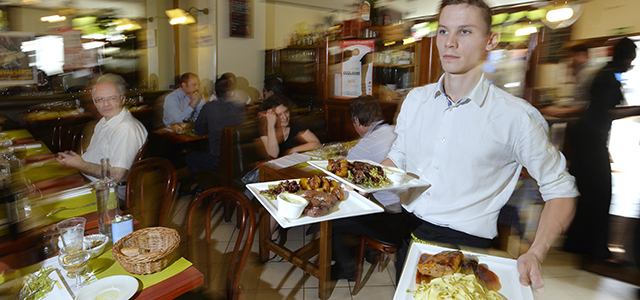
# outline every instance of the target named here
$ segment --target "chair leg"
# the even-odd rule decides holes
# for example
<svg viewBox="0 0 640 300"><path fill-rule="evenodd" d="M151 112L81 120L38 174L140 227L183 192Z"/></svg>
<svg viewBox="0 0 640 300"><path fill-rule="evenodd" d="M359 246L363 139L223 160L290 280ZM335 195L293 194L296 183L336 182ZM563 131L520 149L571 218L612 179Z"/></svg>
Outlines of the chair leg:
<svg viewBox="0 0 640 300"><path fill-rule="evenodd" d="M365 253L366 243L367 243L362 235L360 238L360 248L359 250L357 263L358 263L356 278L353 291L352 290L352 295L357 295L362 287L361 288L361 283L363 271L363 265Z"/></svg>

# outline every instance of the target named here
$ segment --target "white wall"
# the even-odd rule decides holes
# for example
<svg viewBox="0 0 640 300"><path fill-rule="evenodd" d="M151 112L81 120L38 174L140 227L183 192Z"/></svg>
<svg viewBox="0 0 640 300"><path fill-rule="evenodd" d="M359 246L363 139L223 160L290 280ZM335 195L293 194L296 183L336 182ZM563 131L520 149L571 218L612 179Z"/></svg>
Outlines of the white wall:
<svg viewBox="0 0 640 300"><path fill-rule="evenodd" d="M44 22L40 20L41 17L50 15L59 14L56 10L32 8L26 7L11 7L8 12L8 16L10 24L11 30L25 32L32 32L36 35L44 35L51 34L53 28L63 26L71 26L71 21L69 17L64 21L52 23Z"/></svg>
<svg viewBox="0 0 640 300"><path fill-rule="evenodd" d="M226 72L232 72L239 77L244 77L248 80L249 85L259 90L262 89L264 73L264 56L266 37L266 0L254 0L254 34L253 38L238 38L229 36L229 1L225 0L218 0L218 23L217 27L218 33L217 48L217 77Z"/></svg>
<svg viewBox="0 0 640 300"><path fill-rule="evenodd" d="M634 33L640 31L640 18L637 17L640 10L640 1L636 0L591 0L583 4L584 9L583 13L573 26L572 39L582 39L607 36L623 33ZM620 33L617 29L623 27L631 27Z"/></svg>
<svg viewBox="0 0 640 300"><path fill-rule="evenodd" d="M274 8L273 21L274 31L272 43L272 48L282 48L287 46L290 42L291 34L300 26L307 26L312 29L314 25L318 23L323 24L325 18L331 11L327 9L311 8L303 6L284 3L277 3Z"/></svg>

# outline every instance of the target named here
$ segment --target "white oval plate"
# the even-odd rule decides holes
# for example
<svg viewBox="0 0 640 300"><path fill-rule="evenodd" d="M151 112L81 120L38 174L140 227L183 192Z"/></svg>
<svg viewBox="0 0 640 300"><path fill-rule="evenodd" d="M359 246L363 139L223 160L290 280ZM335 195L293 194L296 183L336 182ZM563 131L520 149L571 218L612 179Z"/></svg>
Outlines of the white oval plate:
<svg viewBox="0 0 640 300"><path fill-rule="evenodd" d="M103 293L103 299L116 300L128 300L136 293L139 285L137 279L131 276L125 275L116 275L101 279L92 283L87 286L76 296L75 300L89 300L102 299L97 297ZM117 296L113 295L117 294Z"/></svg>

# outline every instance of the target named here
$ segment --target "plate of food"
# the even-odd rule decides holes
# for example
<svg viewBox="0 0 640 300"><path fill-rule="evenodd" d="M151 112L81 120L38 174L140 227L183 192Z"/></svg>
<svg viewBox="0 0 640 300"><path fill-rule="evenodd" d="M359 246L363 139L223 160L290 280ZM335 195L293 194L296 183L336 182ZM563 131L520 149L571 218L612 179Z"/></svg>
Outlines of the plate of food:
<svg viewBox="0 0 640 300"><path fill-rule="evenodd" d="M404 268L393 299L398 300L429 299L486 299L533 300L533 295L530 287L522 286L519 282L519 277L516 260L459 250L418 243L413 243L406 258ZM470 294L476 296L462 296Z"/></svg>
<svg viewBox="0 0 640 300"><path fill-rule="evenodd" d="M362 160L330 159L323 161L309 161L308 163L332 177L355 189L368 193L380 191L416 187L430 187L429 183L419 178L400 169L381 165L369 160Z"/></svg>
<svg viewBox="0 0 640 300"><path fill-rule="evenodd" d="M355 191L348 191L338 182L332 179L318 175L308 178L248 184L247 187L251 192L262 204L265 208L277 221L281 227L286 228L330 220L361 215L383 212L383 208L364 197ZM290 193L304 197L308 202L308 204L299 218L286 218L279 216L278 209L278 196L282 193Z"/></svg>

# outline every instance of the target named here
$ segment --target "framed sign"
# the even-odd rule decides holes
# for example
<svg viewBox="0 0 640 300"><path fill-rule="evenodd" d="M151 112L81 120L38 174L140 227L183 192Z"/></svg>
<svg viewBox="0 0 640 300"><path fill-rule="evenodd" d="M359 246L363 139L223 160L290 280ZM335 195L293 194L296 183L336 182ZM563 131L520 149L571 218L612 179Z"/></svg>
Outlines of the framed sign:
<svg viewBox="0 0 640 300"><path fill-rule="evenodd" d="M253 22L254 0L230 0L230 16L229 20L230 24L230 36L232 37L253 38Z"/></svg>
<svg viewBox="0 0 640 300"><path fill-rule="evenodd" d="M34 59L22 50L23 43L28 43L34 41L34 34L21 32L2 32L0 35L0 85L32 84L36 82L36 76Z"/></svg>

